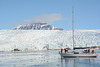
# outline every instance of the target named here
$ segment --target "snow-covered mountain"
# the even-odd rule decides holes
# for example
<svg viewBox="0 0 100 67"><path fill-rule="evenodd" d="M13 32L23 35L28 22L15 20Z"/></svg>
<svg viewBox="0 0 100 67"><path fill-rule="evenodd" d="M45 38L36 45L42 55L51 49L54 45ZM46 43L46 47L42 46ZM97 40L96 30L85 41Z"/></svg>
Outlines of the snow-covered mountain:
<svg viewBox="0 0 100 67"><path fill-rule="evenodd" d="M23 51L26 50L24 51L29 50L37 50L52 49L56 49L65 48L67 47L72 48L72 32L71 30L67 31L63 30L0 30L0 51L10 51L17 48ZM93 46L100 46L100 30L75 30L75 42L76 42L75 46L83 47L88 46L88 47Z"/></svg>
<svg viewBox="0 0 100 67"><path fill-rule="evenodd" d="M46 23L30 23L32 24L28 24L20 25L17 27L12 30L63 30L63 29L52 26Z"/></svg>

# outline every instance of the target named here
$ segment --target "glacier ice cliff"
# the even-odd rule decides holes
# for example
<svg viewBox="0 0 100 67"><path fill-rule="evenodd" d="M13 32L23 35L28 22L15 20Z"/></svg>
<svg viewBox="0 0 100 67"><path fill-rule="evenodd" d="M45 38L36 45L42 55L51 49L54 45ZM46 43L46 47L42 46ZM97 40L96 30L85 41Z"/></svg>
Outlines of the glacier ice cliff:
<svg viewBox="0 0 100 67"><path fill-rule="evenodd" d="M0 51L10 51L17 48L23 51L32 50L38 50L53 49L68 48L72 48L72 31L70 30L64 31L66 30L0 30ZM83 47L88 46L86 47L95 46L100 46L100 30L75 30L75 43L76 41L75 47Z"/></svg>

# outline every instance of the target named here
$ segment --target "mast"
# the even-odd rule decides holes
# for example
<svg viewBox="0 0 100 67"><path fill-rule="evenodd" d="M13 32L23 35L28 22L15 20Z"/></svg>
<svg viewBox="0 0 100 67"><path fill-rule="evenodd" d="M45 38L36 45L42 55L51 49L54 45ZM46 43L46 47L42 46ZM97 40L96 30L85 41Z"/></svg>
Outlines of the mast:
<svg viewBox="0 0 100 67"><path fill-rule="evenodd" d="M72 33L73 45L73 51L74 49L74 5L72 8Z"/></svg>

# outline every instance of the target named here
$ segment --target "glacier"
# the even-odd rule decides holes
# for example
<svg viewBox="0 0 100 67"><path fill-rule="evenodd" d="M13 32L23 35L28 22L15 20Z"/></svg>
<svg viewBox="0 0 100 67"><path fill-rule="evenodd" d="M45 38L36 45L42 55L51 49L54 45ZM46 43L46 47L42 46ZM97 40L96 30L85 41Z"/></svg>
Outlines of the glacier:
<svg viewBox="0 0 100 67"><path fill-rule="evenodd" d="M10 51L17 48L18 49L20 49L22 51L30 51L41 50L54 49L69 48L73 48L72 45L72 30L0 30L0 51ZM100 31L99 29L97 30L75 30L75 47L84 47L88 46L86 47L95 46L100 46Z"/></svg>

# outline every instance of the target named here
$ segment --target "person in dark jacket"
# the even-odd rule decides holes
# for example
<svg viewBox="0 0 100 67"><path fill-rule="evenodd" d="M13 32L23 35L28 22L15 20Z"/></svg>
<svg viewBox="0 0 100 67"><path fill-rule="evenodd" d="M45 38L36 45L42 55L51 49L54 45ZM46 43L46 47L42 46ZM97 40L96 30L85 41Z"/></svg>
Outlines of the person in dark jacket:
<svg viewBox="0 0 100 67"><path fill-rule="evenodd" d="M65 50L64 48L66 54L67 50L65 47Z"/></svg>

